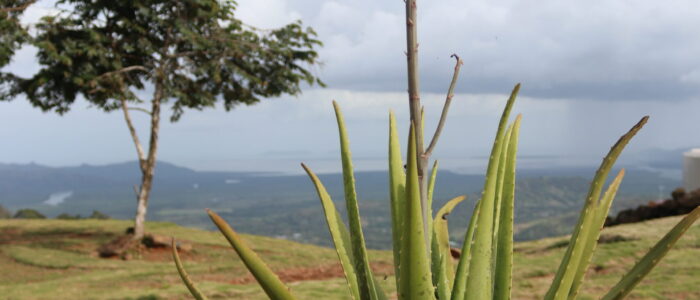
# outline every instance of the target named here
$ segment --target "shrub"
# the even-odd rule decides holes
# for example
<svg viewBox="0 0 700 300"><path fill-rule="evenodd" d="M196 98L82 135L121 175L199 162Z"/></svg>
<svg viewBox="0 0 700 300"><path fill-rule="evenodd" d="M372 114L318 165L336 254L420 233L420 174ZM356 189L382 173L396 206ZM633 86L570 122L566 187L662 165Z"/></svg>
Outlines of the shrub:
<svg viewBox="0 0 700 300"><path fill-rule="evenodd" d="M97 211L98 210L93 210L92 214L87 218L90 219L98 219L103 220L110 219L110 216L101 212Z"/></svg>
<svg viewBox="0 0 700 300"><path fill-rule="evenodd" d="M47 218L44 215L33 209L19 209L15 214L13 218L18 219L43 219Z"/></svg>

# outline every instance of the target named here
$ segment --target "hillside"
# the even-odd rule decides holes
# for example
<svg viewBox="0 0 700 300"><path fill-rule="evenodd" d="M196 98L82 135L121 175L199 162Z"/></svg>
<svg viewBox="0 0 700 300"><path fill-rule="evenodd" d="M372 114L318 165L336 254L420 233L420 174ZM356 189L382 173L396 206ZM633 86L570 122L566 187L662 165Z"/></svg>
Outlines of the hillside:
<svg viewBox="0 0 700 300"><path fill-rule="evenodd" d="M213 208L242 232L261 235L283 237L301 242L329 246L330 240L325 228L322 209L313 186L305 175L290 175L230 172L202 172L180 167L164 162L159 162L154 188L149 206L149 220L174 222L181 225L209 229L213 228L202 208ZM138 165L134 162L99 166L51 167L36 165L0 164L0 204L14 211L23 208L33 208L50 217L63 213L88 215L95 209L119 219L132 218L135 208L133 186L139 182ZM520 225L516 235L516 240L528 240L568 233L575 219L559 217L578 213L594 172L593 168L562 169L558 168L531 170L524 168L519 172L516 188L515 222ZM366 227L367 243L371 249L390 249L388 191L387 174L383 172L357 172L356 179L361 211ZM440 171L437 177L435 195L435 208L457 195L468 194L469 200L456 209L451 229L454 237L459 238L465 230L474 200L478 198L483 184L483 176ZM647 170L629 169L613 207L613 212L658 200L659 186L664 186L670 191L678 182ZM342 178L340 174L321 174L321 178L335 201L343 201Z"/></svg>
<svg viewBox="0 0 700 300"><path fill-rule="evenodd" d="M0 220L0 295L6 299L189 299L166 250L145 251L142 256L127 261L97 258L95 251L98 245L111 239L131 224L127 221L111 220L104 221L92 220L69 221L57 220ZM193 278L211 298L234 299L265 299L261 289L256 286L234 253L218 233L183 227L170 223L153 222L146 225L149 232L168 235L193 243L194 249L182 256ZM247 241L284 279L301 299L343 299L345 284L332 249L258 236L244 235ZM583 299L590 299L606 290L658 239L679 220L679 216L641 223L605 228L603 238L608 242L600 246L583 289ZM700 259L700 227L696 224L632 295L631 299L700 299ZM549 284L566 244L566 238L550 238L516 244L514 292L515 299L539 299ZM384 277L385 289L392 285L391 253L384 251L370 251L372 264L378 275Z"/></svg>

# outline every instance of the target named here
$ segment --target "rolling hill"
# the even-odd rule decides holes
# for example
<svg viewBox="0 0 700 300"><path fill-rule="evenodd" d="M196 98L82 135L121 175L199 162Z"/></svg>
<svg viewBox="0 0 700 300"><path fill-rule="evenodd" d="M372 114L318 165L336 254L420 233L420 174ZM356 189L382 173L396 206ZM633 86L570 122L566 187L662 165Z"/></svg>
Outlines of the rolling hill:
<svg viewBox="0 0 700 300"><path fill-rule="evenodd" d="M160 161L157 168L156 179L149 207L149 220L174 222L186 226L213 229L203 209L211 208L228 220L241 232L284 238L301 242L329 246L330 242L320 204L313 186L305 175L289 175L265 173L219 172L199 172ZM134 185L139 182L139 172L136 162L99 166L83 165L75 167L49 167L33 164L0 164L0 204L15 211L21 208L33 208L50 217L63 213L87 215L96 209L117 219L132 218L135 207ZM559 235L568 233L576 218L562 217L578 212L586 193L594 168L559 169L519 170L516 189L515 223L519 224L515 239L526 240ZM390 244L387 175L383 172L357 172L356 177L360 206L369 247L377 249L388 249ZM483 176L440 171L437 178L435 200L437 206L458 195L466 194L470 199L457 208L453 217L452 234L457 240L466 227L473 204L480 193L483 183ZM652 171L629 168L613 208L613 212L659 199L659 186L665 186L669 191L679 183ZM343 201L341 174L320 174L321 178L335 201Z"/></svg>

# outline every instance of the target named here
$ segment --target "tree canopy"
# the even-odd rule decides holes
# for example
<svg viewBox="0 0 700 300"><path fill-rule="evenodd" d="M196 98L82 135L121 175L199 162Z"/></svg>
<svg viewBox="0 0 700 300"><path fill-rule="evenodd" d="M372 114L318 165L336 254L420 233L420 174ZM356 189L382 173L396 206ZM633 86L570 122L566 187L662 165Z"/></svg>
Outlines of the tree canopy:
<svg viewBox="0 0 700 300"><path fill-rule="evenodd" d="M3 5L0 9L0 37L0 67L7 65L15 51L28 39L28 32L21 24L19 20L20 16L28 6L35 2L37 0L4 0Z"/></svg>
<svg viewBox="0 0 700 300"><path fill-rule="evenodd" d="M243 23L234 17L235 1L197 0L174 1L164 0L130 1L126 0L59 0L58 4L73 8L54 16L45 17L36 25L37 33L32 42L38 49L40 71L31 78L19 79L15 93L25 93L32 104L46 111L66 112L80 94L93 105L108 111L120 108L120 101L142 102L145 94L151 89L157 90L164 102L170 101L172 109L171 119L175 121L181 116L185 108L198 109L214 106L219 99L228 111L238 103L253 104L266 97L300 93L300 84L323 84L308 68L318 63L315 47L321 45L312 29L303 27L299 21L274 30L258 30Z"/></svg>
<svg viewBox="0 0 700 300"><path fill-rule="evenodd" d="M27 7L37 0L4 0L1 8L0 6L0 69L10 63L12 57L17 49L18 49L30 38L27 30L20 22L20 17ZM6 73L0 73L0 100L9 99L13 75Z"/></svg>

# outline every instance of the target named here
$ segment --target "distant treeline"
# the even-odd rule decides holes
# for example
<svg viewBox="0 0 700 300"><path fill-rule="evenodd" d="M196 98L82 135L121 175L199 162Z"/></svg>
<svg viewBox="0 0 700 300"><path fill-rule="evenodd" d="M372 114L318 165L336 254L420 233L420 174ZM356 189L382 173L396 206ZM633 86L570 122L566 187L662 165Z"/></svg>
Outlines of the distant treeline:
<svg viewBox="0 0 700 300"><path fill-rule="evenodd" d="M46 216L42 214L36 210L32 209L19 209L16 213L12 214L12 212L1 205L0 206L0 219L7 219L11 218L18 219L46 219ZM56 219L71 220L86 219L111 219L108 215L96 210L94 210L90 216L84 217L78 214L73 215L66 213L62 213L57 216L56 215Z"/></svg>

